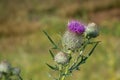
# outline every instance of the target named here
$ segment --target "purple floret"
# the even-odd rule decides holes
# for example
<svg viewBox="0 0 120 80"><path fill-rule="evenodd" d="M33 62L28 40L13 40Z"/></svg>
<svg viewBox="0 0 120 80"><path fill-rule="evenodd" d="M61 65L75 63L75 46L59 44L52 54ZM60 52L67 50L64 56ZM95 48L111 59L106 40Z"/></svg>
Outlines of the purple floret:
<svg viewBox="0 0 120 80"><path fill-rule="evenodd" d="M84 25L78 21L74 20L73 20L69 22L68 23L68 30L72 32L77 34L81 34L84 33L85 29L85 25Z"/></svg>

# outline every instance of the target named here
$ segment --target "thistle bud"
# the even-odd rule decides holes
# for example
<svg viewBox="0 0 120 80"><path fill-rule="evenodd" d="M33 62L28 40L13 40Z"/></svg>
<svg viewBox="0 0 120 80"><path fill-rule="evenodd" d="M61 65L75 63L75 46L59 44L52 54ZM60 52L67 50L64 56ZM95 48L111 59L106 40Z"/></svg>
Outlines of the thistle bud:
<svg viewBox="0 0 120 80"><path fill-rule="evenodd" d="M99 31L98 28L95 23L89 23L87 27L86 26L85 35L87 38L94 38L98 36L99 35Z"/></svg>
<svg viewBox="0 0 120 80"><path fill-rule="evenodd" d="M72 50L72 51L76 50L81 47L81 46L83 42L83 36L82 35L78 35L70 32L68 31L67 30L63 36L62 40L62 44L65 50Z"/></svg>
<svg viewBox="0 0 120 80"><path fill-rule="evenodd" d="M0 72L3 73L10 73L11 67L11 65L6 61L2 61L0 64Z"/></svg>
<svg viewBox="0 0 120 80"><path fill-rule="evenodd" d="M63 64L67 63L69 59L68 58L67 54L62 52L58 52L60 53L57 53L54 59L58 64Z"/></svg>

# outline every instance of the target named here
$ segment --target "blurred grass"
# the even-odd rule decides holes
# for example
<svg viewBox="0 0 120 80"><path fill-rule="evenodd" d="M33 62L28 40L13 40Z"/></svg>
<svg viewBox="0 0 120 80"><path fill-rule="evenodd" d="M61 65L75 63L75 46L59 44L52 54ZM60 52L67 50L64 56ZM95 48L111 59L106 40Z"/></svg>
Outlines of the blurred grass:
<svg viewBox="0 0 120 80"><path fill-rule="evenodd" d="M93 0L86 0L82 1L76 0L75 1L71 0L57 0L59 1L53 0L46 0L48 1L40 0L41 1L33 0L29 0L31 1L25 0L22 1L18 0L11 1L7 0L1 0L0 3L0 13L1 17L0 15L0 61L6 59L14 65L20 67L22 70L22 75L24 79L25 80L31 80L29 79L36 80L53 80L48 77L48 72L51 73L55 74L54 72L49 69L48 68L45 64L46 62L51 64L53 63L48 52L48 49L52 46L47 37L43 34L43 30L47 31L51 37L56 41L54 42L59 42L62 34L63 34L66 29L67 23L69 20L73 19L77 19L82 21L86 23L93 21L97 23L99 25L100 29L101 30L100 35L97 40L98 40L102 41L93 54L84 65L82 65L81 69L78 73L76 70L72 77L73 78L68 78L68 80L74 80L72 79L81 80L120 80L120 75L119 77L120 71L119 65L120 57L120 53L119 49L120 43L120 25L119 18L120 20L119 13L119 0L103 0L99 1Z"/></svg>

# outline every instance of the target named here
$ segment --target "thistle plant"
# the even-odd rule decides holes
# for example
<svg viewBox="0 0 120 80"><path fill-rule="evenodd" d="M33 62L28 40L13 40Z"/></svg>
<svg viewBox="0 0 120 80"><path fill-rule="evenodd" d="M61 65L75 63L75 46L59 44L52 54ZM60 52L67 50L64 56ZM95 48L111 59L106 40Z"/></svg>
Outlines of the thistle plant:
<svg viewBox="0 0 120 80"><path fill-rule="evenodd" d="M84 24L78 21L74 20L73 20L69 22L68 21L67 29L63 35L61 41L61 43L62 47L59 46L61 45L56 44L53 40L48 34L47 32L43 31L44 33L48 38L52 44L53 46L49 51L51 56L53 59L55 63L55 65L52 65L47 63L47 66L51 69L57 72L58 72L59 75L57 77L53 77L53 80L65 80L66 78L67 77L71 75L75 70L80 70L82 63L83 65L86 61L91 55L100 41L95 41L94 38L96 38L99 34L99 30L95 23L90 23L87 25ZM90 50L86 52L87 46L90 46L88 45L92 45L91 49L88 49ZM57 49L58 51L58 52L56 55L53 51L53 49Z"/></svg>
<svg viewBox="0 0 120 80"><path fill-rule="evenodd" d="M2 61L0 64L0 80L23 80L21 76L20 75L20 69L16 67L12 67L11 64L6 61Z"/></svg>

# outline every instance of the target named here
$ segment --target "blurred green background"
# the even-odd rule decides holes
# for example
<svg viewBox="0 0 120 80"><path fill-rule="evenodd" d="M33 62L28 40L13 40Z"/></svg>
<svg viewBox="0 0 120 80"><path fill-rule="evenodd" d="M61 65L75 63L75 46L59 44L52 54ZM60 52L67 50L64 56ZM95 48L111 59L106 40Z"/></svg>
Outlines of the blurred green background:
<svg viewBox="0 0 120 80"><path fill-rule="evenodd" d="M120 80L120 0L0 0L0 61L4 60L8 60L14 66L20 67L22 70L21 76L22 75L24 80L52 80L52 79L48 77L48 73L53 73L54 75L54 72L49 69L45 64L46 63L53 63L48 51L51 47L52 46L47 37L43 34L43 30L47 31L51 37L56 41L54 42L59 42L60 38L59 34L60 35L62 35L66 29L67 23L68 21L72 19L76 19L81 21L87 24L90 22L95 22L100 28L100 36L95 40L99 40L102 41L97 47L94 52L92 56L87 60L86 64L82 65L80 71L75 71L72 77L68 78L68 80Z"/></svg>

